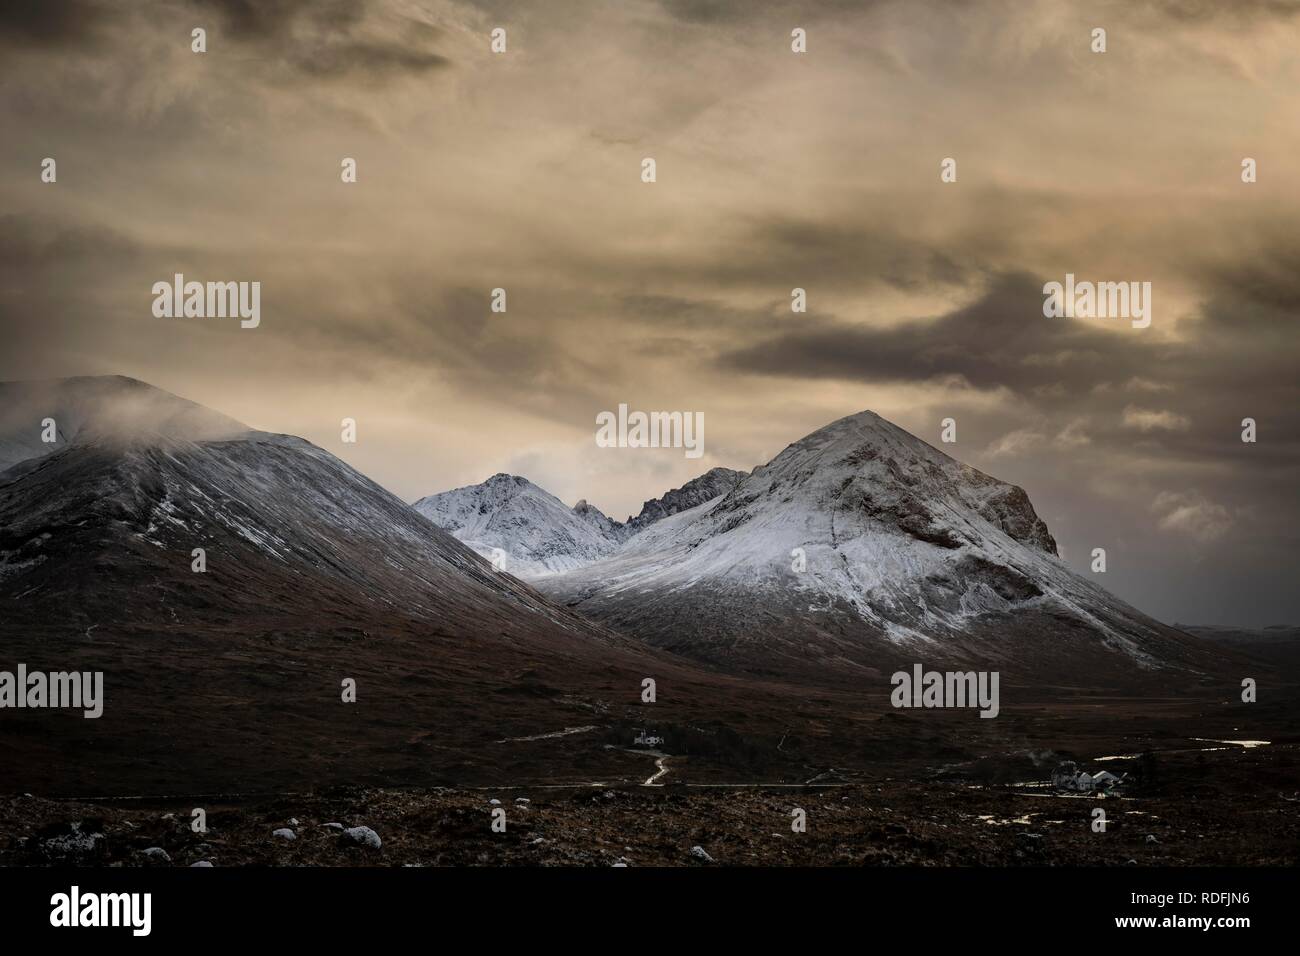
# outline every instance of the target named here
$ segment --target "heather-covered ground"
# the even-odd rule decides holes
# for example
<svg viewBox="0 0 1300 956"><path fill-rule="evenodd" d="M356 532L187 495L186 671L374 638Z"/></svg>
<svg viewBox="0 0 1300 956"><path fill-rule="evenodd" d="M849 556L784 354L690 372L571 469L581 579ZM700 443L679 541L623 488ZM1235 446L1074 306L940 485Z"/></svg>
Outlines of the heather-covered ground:
<svg viewBox="0 0 1300 956"><path fill-rule="evenodd" d="M320 866L573 865L579 866L814 865L1294 865L1300 861L1300 767L1295 742L1267 746L1167 751L1142 761L1143 784L1123 797L1054 796L1044 785L1048 768L1013 784L977 784L976 779L1005 774L985 762L924 781L886 777L833 786L778 787L640 786L452 790L346 789L311 795L220 801L168 800L86 803L19 795L0 798L0 865L191 865L203 859L217 866ZM371 828L383 843L376 851L326 824ZM195 805L206 809L208 833L195 833L189 825ZM792 810L806 811L807 831L792 833ZM1092 832L1093 809L1106 810L1106 833ZM493 810L505 810L505 833L492 831ZM1138 762L1106 761L1108 769L1138 771ZM295 840L273 835L280 828L292 829ZM1007 772L1022 766L1018 758L1006 764Z"/></svg>

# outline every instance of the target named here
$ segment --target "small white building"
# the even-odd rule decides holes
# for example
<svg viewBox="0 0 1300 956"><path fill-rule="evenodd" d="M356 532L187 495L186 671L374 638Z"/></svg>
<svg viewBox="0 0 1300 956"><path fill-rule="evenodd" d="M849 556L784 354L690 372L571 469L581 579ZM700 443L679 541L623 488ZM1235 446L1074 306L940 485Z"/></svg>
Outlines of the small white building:
<svg viewBox="0 0 1300 956"><path fill-rule="evenodd" d="M647 735L644 729L640 729L634 741L634 745L641 745L653 747L663 743L663 738L658 736Z"/></svg>
<svg viewBox="0 0 1300 956"><path fill-rule="evenodd" d="M1079 770L1074 762L1068 761L1059 765L1053 772L1051 779L1052 785L1055 789L1083 793L1106 792L1124 785L1127 780L1127 774L1118 776L1106 770L1100 770L1093 773Z"/></svg>

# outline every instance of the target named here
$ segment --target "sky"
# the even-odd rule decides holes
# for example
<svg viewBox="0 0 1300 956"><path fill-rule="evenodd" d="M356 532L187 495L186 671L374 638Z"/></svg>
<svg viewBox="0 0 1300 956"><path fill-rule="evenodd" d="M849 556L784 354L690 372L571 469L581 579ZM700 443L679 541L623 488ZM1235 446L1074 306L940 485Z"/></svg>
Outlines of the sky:
<svg viewBox="0 0 1300 956"><path fill-rule="evenodd" d="M617 519L713 466L751 469L825 423L870 408L959 459L1025 488L1071 564L1087 573L1093 547L1107 549L1105 587L1166 622L1260 626L1300 621L1296 484L1300 474L1300 3L1278 0L777 3L773 0L562 2L203 0L125 4L61 0L0 5L0 380L120 373L141 379L263 429L300 435L330 450L408 501L505 472L524 475L570 504L584 498ZM1082 280L1151 282L1151 325L1137 329L1127 318L1045 317L1043 285L1070 273ZM597 448L596 415L619 407L704 413L706 450ZM260 281L261 320L155 317L152 286L178 273L194 281ZM341 419L357 421L357 442L341 441ZM939 442L945 418L956 421L956 443ZM806 290L807 312L791 311L793 288ZM491 311L492 289L506 289L506 312ZM1240 440L1245 417L1257 421L1257 442ZM342 182L343 159L356 160L357 182ZM56 159L56 182L42 182L43 159ZM192 51L193 29L206 30L206 53ZM1255 159L1257 181L1242 182L1243 159ZM791 50L793 29L806 31L806 53ZM493 29L505 29L506 52L491 50ZM655 159L656 181L642 181L643 159ZM1106 52L1093 52L1095 28L1106 30Z"/></svg>

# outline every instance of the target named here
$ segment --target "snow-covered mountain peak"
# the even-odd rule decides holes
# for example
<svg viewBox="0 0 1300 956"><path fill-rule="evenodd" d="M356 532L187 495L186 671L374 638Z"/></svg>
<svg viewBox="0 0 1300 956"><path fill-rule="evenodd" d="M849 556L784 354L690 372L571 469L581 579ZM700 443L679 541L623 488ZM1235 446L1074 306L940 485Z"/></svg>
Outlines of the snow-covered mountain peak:
<svg viewBox="0 0 1300 956"><path fill-rule="evenodd" d="M799 488L818 501L859 505L868 513L910 535L948 547L979 543L980 535L971 521L972 514L1022 544L1056 556L1056 542L1035 512L1024 490L985 474L949 456L871 411L865 411L837 420L790 445L768 464L758 468L745 488L748 496L764 487Z"/></svg>
<svg viewBox="0 0 1300 956"><path fill-rule="evenodd" d="M1148 664L1177 649L1161 642L1162 627L1071 570L1057 558L1055 542L1024 491L956 460L870 411L844 417L798 440L720 495L686 508L636 535L616 555L546 582L544 589L571 607L668 648L714 660L803 666L813 657L841 667L844 662L877 660L880 647L923 647L955 659L973 659L1010 651L1011 636L1027 635L1034 620L1042 633L1084 634L1132 662ZM1080 645L1017 646L1024 658L1051 658L1054 669Z"/></svg>
<svg viewBox="0 0 1300 956"><path fill-rule="evenodd" d="M658 522L730 493L746 475L728 468L715 468L658 498L645 502L639 515L624 523L616 522L583 498L570 510L557 498L523 477L498 473L480 484L421 498L413 506L425 516L485 556L507 555L507 570L521 577L532 579L574 570L616 553L625 543Z"/></svg>
<svg viewBox="0 0 1300 956"><path fill-rule="evenodd" d="M621 540L599 520L606 517L589 505L580 512L521 476L497 473L482 483L428 496L413 503L416 510L485 557L496 558L505 554L505 570L519 577L532 578L575 569L615 551Z"/></svg>

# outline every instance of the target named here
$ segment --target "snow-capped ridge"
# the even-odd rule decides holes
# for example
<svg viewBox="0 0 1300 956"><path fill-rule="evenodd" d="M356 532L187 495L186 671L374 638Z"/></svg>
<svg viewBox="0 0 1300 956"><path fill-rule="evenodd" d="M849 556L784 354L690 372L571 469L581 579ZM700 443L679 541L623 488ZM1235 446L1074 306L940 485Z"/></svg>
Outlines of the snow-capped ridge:
<svg viewBox="0 0 1300 956"><path fill-rule="evenodd" d="M679 487L670 490L660 497L646 501L638 515L629 517L625 525L633 533L639 532L657 521L731 492L747 476L746 472L720 467L716 467Z"/></svg>
<svg viewBox="0 0 1300 956"><path fill-rule="evenodd" d="M560 500L523 477L499 473L481 483L423 497L414 503L414 509L485 557L503 563L505 571L527 579L572 570L615 551L621 540L598 520L606 517L589 505L580 512L565 505Z"/></svg>
<svg viewBox="0 0 1300 956"><path fill-rule="evenodd" d="M1074 572L1058 558L1055 541L1023 490L961 463L871 411L836 420L792 443L719 496L693 504L633 537L618 553L582 569L546 581L542 590L581 612L661 646L716 662L804 667L811 657L863 662L877 659L882 648L917 648L966 660L1011 653L1010 634L1038 631L1041 644L1016 645L1016 653L1040 663L1094 647L1140 667L1154 666L1181 652L1168 630ZM1053 632L1072 634L1065 644L1054 643Z"/></svg>
<svg viewBox="0 0 1300 956"><path fill-rule="evenodd" d="M412 507L486 557L499 560L504 554L507 570L528 580L575 570L616 554L625 544L659 521L730 492L746 474L726 468L716 468L644 504L640 514L620 524L583 498L570 510L556 497L523 477L499 473L481 483L421 498Z"/></svg>

